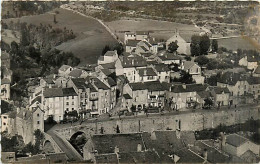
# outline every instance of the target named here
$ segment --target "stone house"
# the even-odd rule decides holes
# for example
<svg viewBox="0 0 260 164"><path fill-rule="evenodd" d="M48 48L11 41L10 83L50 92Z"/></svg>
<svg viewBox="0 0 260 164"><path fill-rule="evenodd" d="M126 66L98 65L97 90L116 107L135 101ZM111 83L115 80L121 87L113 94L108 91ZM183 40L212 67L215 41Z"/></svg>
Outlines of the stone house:
<svg viewBox="0 0 260 164"><path fill-rule="evenodd" d="M34 142L34 131L38 129L43 132L44 130L44 112L40 107L36 107L31 110L24 108L17 108L17 111L15 111L8 113L8 119L7 130L8 134L13 135L17 134L22 136L25 143L26 144L28 144L30 142Z"/></svg>
<svg viewBox="0 0 260 164"><path fill-rule="evenodd" d="M155 60L159 63L168 64L166 65L172 64L176 64L180 65L182 60L182 57L178 56L176 52L172 53L170 53L166 51L163 51L159 52L157 57L155 57Z"/></svg>
<svg viewBox="0 0 260 164"><path fill-rule="evenodd" d="M147 65L147 63L145 59L140 56L131 54L127 56L124 56L118 60L117 60L115 65L116 69L116 74L117 76L122 75L124 75L127 79L129 82L133 82L137 81L135 79L136 69L141 68L145 68Z"/></svg>
<svg viewBox="0 0 260 164"><path fill-rule="evenodd" d="M247 79L248 83L249 83L249 87L248 92L253 95L254 99L260 99L260 77L251 77Z"/></svg>
<svg viewBox="0 0 260 164"><path fill-rule="evenodd" d="M67 75L71 78L84 78L88 76L89 75L87 71L80 69L76 68L74 69Z"/></svg>
<svg viewBox="0 0 260 164"><path fill-rule="evenodd" d="M223 146L223 150L228 153L234 155L238 156L239 157L241 156L248 151L250 151L259 156L259 150L260 146L252 142L248 139L237 134L231 134L226 136L226 140L223 142L225 142Z"/></svg>
<svg viewBox="0 0 260 164"><path fill-rule="evenodd" d="M98 65L103 64L115 62L118 58L118 55L116 50L112 51L108 51L103 55L105 56L100 56L98 60Z"/></svg>
<svg viewBox="0 0 260 164"><path fill-rule="evenodd" d="M125 48L125 52L129 53L134 52L137 46L137 44L141 41L139 40L127 40L125 44L126 45Z"/></svg>
<svg viewBox="0 0 260 164"><path fill-rule="evenodd" d="M58 73L58 75L61 76L67 76L73 69L74 68L68 65L63 65L59 68Z"/></svg>
<svg viewBox="0 0 260 164"><path fill-rule="evenodd" d="M142 82L157 81L158 79L157 73L155 71L153 67L148 67L144 68L140 68L136 69L135 77L135 81L133 82Z"/></svg>
<svg viewBox="0 0 260 164"><path fill-rule="evenodd" d="M48 117L53 117L54 120L58 122L64 119L65 110L66 112L75 110L78 112L79 112L78 101L78 96L74 89L75 88L45 88L43 91L42 101L43 105L43 109L45 112L45 118L44 116L45 121Z"/></svg>
<svg viewBox="0 0 260 164"><path fill-rule="evenodd" d="M211 94L212 94L214 98L213 100L215 101L213 101L215 106L219 107L222 106L232 105L232 100L230 100L230 92L228 88L214 87L210 88L211 90Z"/></svg>
<svg viewBox="0 0 260 164"><path fill-rule="evenodd" d="M181 69L190 74L191 75L201 75L201 70L200 66L196 63L192 61L183 61L181 65Z"/></svg>
<svg viewBox="0 0 260 164"><path fill-rule="evenodd" d="M171 71L168 66L169 65L163 64L158 64L154 66L156 72L158 77L158 80L161 82L170 82L170 75Z"/></svg>
<svg viewBox="0 0 260 164"><path fill-rule="evenodd" d="M166 41L166 48L168 51L169 44L173 42L177 41L177 45L179 46L177 50L177 51L179 54L183 54L190 55L190 43L189 43L182 38L179 34L180 33L176 31L174 35Z"/></svg>
<svg viewBox="0 0 260 164"><path fill-rule="evenodd" d="M125 32L124 39L124 43L126 44L128 40L136 40L136 34L133 32Z"/></svg>
<svg viewBox="0 0 260 164"><path fill-rule="evenodd" d="M131 96L127 93L125 94L123 94L122 99L121 105L122 109L126 109L130 112L131 112L131 108L133 104L133 101Z"/></svg>
<svg viewBox="0 0 260 164"><path fill-rule="evenodd" d="M258 66L259 59L257 59L259 58L255 56L251 56L247 55L245 56L239 60L239 64L240 66L244 66L248 68L247 69L251 70L255 70Z"/></svg>

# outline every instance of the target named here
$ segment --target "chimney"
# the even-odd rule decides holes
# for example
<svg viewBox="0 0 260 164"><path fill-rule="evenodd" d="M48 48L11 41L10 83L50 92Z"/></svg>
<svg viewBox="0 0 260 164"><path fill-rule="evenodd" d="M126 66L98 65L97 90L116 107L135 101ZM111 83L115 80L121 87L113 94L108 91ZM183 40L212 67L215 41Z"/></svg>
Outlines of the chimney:
<svg viewBox="0 0 260 164"><path fill-rule="evenodd" d="M226 137L224 133L222 132L220 132L221 141L221 145L219 146L221 146L221 150L222 150L226 143Z"/></svg>
<svg viewBox="0 0 260 164"><path fill-rule="evenodd" d="M117 154L119 153L119 148L116 146L114 149L114 153Z"/></svg>
<svg viewBox="0 0 260 164"><path fill-rule="evenodd" d="M154 129L152 129L151 134L150 140L151 139L152 140L156 140L156 135Z"/></svg>
<svg viewBox="0 0 260 164"><path fill-rule="evenodd" d="M181 135L181 134L180 130L176 130L176 135L177 139L180 139Z"/></svg>
<svg viewBox="0 0 260 164"><path fill-rule="evenodd" d="M203 153L203 157L206 163L207 159L208 153L206 148L205 148Z"/></svg>
<svg viewBox="0 0 260 164"><path fill-rule="evenodd" d="M142 145L139 143L137 146L137 152L142 152Z"/></svg>

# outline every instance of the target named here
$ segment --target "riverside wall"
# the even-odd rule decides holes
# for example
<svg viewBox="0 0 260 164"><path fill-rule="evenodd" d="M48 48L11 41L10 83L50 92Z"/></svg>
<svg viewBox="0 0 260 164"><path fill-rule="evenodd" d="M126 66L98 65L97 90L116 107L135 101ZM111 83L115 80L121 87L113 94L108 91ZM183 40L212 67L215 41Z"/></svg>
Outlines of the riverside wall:
<svg viewBox="0 0 260 164"><path fill-rule="evenodd" d="M56 130L56 132L64 137L69 140L73 134L80 131L85 133L87 137L89 137L94 134L100 134L103 128L103 134L110 134L116 133L116 130L119 129L121 133L130 133L146 131L146 132L150 132L154 130L175 130L179 128L183 131L197 131L205 129L214 128L221 124L225 124L227 126L245 122L250 119L256 120L260 118L259 116L260 108L255 108L249 109L236 109L221 111L209 111L195 112L183 113L172 115L156 115L147 117L125 118L106 121L102 121L93 123L88 123L84 125L73 126Z"/></svg>

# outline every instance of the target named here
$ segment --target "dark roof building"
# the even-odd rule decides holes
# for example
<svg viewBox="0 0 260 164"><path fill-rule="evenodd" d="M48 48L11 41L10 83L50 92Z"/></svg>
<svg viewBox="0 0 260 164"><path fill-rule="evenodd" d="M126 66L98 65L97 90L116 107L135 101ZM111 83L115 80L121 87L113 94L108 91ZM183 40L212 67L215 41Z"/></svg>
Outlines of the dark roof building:
<svg viewBox="0 0 260 164"><path fill-rule="evenodd" d="M43 92L43 96L46 98L57 97L72 96L77 96L77 94L73 88L45 88L45 90Z"/></svg>

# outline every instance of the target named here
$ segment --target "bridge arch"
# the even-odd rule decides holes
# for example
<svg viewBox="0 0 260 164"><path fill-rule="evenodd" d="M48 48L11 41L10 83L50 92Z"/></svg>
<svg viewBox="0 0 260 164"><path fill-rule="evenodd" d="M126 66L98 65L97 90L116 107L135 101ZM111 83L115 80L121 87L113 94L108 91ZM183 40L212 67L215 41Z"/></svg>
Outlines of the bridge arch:
<svg viewBox="0 0 260 164"><path fill-rule="evenodd" d="M74 148L83 156L83 148L84 146L87 142L90 136L83 131L78 131L74 133L73 133L69 139L69 141Z"/></svg>
<svg viewBox="0 0 260 164"><path fill-rule="evenodd" d="M50 140L46 140L44 141L42 147L43 145L43 151L46 153L55 153L55 150Z"/></svg>

